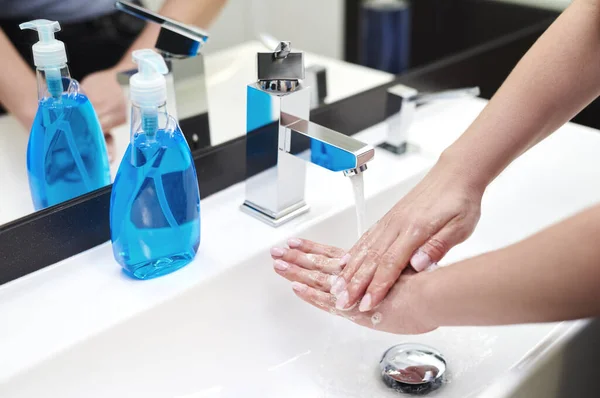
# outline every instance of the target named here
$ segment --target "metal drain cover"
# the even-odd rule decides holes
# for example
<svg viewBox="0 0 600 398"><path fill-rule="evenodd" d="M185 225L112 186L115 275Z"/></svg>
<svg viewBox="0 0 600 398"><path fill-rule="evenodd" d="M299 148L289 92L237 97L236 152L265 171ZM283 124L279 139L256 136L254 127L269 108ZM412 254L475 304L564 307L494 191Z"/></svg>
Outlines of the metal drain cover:
<svg viewBox="0 0 600 398"><path fill-rule="evenodd" d="M440 387L442 383L447 369L446 362L441 353L434 348L419 344L409 344L400 344L392 347L385 352L380 362L381 376L386 385L396 390L404 393L422 395L430 392Z"/></svg>

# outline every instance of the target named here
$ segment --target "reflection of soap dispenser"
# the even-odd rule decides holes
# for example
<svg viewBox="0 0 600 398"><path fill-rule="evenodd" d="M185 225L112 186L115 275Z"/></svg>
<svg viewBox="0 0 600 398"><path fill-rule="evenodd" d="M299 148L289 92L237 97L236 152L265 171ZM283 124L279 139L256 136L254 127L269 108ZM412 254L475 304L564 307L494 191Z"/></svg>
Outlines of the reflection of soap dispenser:
<svg viewBox="0 0 600 398"><path fill-rule="evenodd" d="M21 24L19 28L37 30L40 40L33 45L34 62L37 69L39 107L31 131L27 153L27 163L30 187L34 205L38 210L70 199L110 184L109 162L103 134L96 114L88 98L80 92L78 83L70 77L64 43L54 38L54 32L61 30L58 22L40 19Z"/></svg>
<svg viewBox="0 0 600 398"><path fill-rule="evenodd" d="M194 162L188 145L175 119L166 112L166 81L163 75L168 72L164 59L152 49L134 51L133 57L140 71L130 78L130 93L132 108L130 143L123 158L112 189L110 221L114 257L128 273L139 279L148 279L172 272L186 265L194 258L200 243L200 198Z"/></svg>

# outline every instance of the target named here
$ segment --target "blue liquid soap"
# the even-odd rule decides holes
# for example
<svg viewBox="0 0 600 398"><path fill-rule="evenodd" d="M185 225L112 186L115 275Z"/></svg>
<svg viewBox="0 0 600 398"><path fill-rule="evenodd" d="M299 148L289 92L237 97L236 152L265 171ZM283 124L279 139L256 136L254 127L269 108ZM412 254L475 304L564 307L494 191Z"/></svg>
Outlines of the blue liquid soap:
<svg viewBox="0 0 600 398"><path fill-rule="evenodd" d="M105 141L95 112L88 98L80 93L63 93L55 96L50 96L40 100L38 110L31 131L27 152L27 164L31 194L36 211L74 198L110 184L110 170ZM49 79L48 84L49 92L52 87ZM62 86L57 91L62 92Z"/></svg>
<svg viewBox="0 0 600 398"><path fill-rule="evenodd" d="M148 279L170 273L186 265L194 258L200 243L200 199L194 163L187 142L178 126L174 129L156 129L157 120L153 118L142 118L143 130L157 133L148 135L142 132L134 134L122 161L113 187L111 201L111 233L114 256L127 273L139 279Z"/></svg>

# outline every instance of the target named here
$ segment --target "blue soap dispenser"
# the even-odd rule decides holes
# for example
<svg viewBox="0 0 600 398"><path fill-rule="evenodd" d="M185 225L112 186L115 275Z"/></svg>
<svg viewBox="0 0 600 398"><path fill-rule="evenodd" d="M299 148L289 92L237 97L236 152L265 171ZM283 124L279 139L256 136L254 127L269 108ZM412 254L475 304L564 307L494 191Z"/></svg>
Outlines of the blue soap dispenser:
<svg viewBox="0 0 600 398"><path fill-rule="evenodd" d="M39 210L65 201L111 184L108 155L103 133L96 114L88 98L80 92L78 82L70 78L64 43L54 38L54 33L60 30L59 22L40 19L20 24L20 29L32 29L38 31L39 41L33 45L33 55L37 73L39 105L30 133L27 154L27 164L30 189L35 209Z"/></svg>
<svg viewBox="0 0 600 398"><path fill-rule="evenodd" d="M196 173L193 158L188 145L175 119L167 113L166 106L167 90L164 76L168 71L164 58L153 50L145 49L133 51L133 59L138 65L138 72L130 78L130 96L132 104L131 130L130 143L120 165L112 190L110 213L111 237L114 257L127 273L138 279L149 279L170 273L186 265L194 258L200 243L200 198Z"/></svg>

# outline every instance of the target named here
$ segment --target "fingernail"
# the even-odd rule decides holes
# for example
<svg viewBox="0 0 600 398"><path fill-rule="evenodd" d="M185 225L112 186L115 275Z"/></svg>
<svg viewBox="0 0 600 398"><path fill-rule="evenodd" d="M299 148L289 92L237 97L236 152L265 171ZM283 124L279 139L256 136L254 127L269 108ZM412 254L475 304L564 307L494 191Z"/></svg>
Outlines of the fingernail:
<svg viewBox="0 0 600 398"><path fill-rule="evenodd" d="M281 248L277 247L273 247L275 248L271 248L270 252L273 257L281 257L285 254L285 250Z"/></svg>
<svg viewBox="0 0 600 398"><path fill-rule="evenodd" d="M289 268L289 264L287 262L280 260L276 260L274 263L274 268L281 271L285 271Z"/></svg>
<svg viewBox="0 0 600 398"><path fill-rule="evenodd" d="M348 303L349 299L349 294L347 290L345 290L337 297L336 304L336 309L341 310L345 308Z"/></svg>
<svg viewBox="0 0 600 398"><path fill-rule="evenodd" d="M308 287L307 285L297 282L292 282L292 286L293 290L300 293L305 291Z"/></svg>
<svg viewBox="0 0 600 398"><path fill-rule="evenodd" d="M359 306L359 311L362 312L370 311L372 308L371 304L372 302L372 297L370 293L367 293L362 299Z"/></svg>
<svg viewBox="0 0 600 398"><path fill-rule="evenodd" d="M347 265L351 258L351 255L347 253L340 259L340 265L342 266Z"/></svg>
<svg viewBox="0 0 600 398"><path fill-rule="evenodd" d="M412 266L417 272L421 272L422 271L429 267L432 263L431 259L428 254L420 250L417 250L412 257L410 261L410 262Z"/></svg>
<svg viewBox="0 0 600 398"><path fill-rule="evenodd" d="M296 248L300 246L302 242L301 241L301 240L296 238L292 238L288 240L288 246L291 248Z"/></svg>
<svg viewBox="0 0 600 398"><path fill-rule="evenodd" d="M338 276L334 275L330 275L328 278L328 282L330 286L333 286L338 278Z"/></svg>
<svg viewBox="0 0 600 398"><path fill-rule="evenodd" d="M338 277L334 284L332 286L329 292L335 296L336 296L344 290L346 285L345 281L342 277Z"/></svg>

